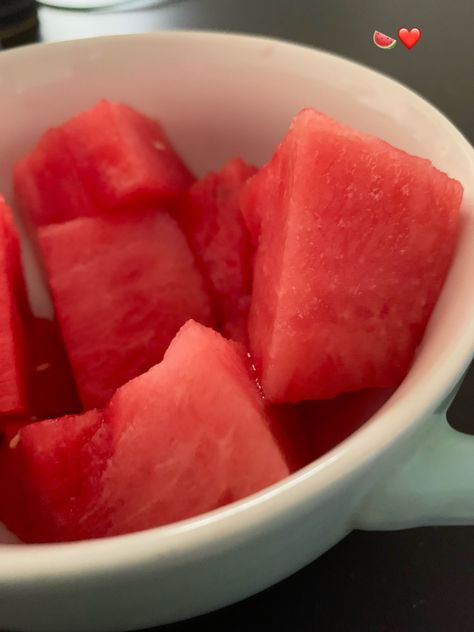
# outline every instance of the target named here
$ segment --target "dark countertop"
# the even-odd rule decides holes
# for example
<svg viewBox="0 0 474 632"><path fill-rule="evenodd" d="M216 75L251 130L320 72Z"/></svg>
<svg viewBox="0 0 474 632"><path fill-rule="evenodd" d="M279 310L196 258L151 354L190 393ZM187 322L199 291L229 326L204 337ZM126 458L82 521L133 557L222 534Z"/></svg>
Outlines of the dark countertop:
<svg viewBox="0 0 474 632"><path fill-rule="evenodd" d="M182 0L167 2L159 8L115 13L77 13L44 8L40 10L42 37L47 40L168 28L226 30L257 33L289 39L329 50L361 62L397 78L438 106L474 144L474 48L470 38L474 21L474 0L399 0L395 2L363 0ZM388 533L353 533L318 560L287 580L244 602L198 619L161 628L169 631L224 630L255 628L303 632L319 629L326 631L403 632L418 631L474 632L474 527L420 529ZM450 412L451 424L474 435L474 371L472 367ZM422 34L418 45L409 52L399 43L393 51L381 51L372 44L372 33L376 29L395 37L400 26L419 27Z"/></svg>

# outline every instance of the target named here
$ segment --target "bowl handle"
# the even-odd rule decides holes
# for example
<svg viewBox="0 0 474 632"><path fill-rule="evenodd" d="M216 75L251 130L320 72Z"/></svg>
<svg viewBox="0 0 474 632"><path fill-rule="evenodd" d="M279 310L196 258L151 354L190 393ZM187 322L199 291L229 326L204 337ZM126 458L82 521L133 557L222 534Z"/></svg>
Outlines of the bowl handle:
<svg viewBox="0 0 474 632"><path fill-rule="evenodd" d="M450 427L446 418L447 404L442 409L433 415L428 424L427 433L415 451L411 453L407 460L381 479L359 506L355 520L354 528L369 530L399 529L418 526L474 524L474 436L458 432Z"/></svg>

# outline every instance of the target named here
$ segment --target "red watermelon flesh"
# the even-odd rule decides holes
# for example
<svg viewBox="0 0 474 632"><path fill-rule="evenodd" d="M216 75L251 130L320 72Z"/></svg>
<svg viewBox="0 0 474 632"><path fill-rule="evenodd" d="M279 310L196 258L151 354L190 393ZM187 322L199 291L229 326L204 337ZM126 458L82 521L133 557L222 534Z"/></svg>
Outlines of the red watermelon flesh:
<svg viewBox="0 0 474 632"><path fill-rule="evenodd" d="M0 417L0 523L8 525L10 530L14 533L18 532L24 529L30 517L25 506L26 500L21 482L20 465L13 455L10 445L13 439L13 446L17 440L15 438L21 428L30 423L30 420L17 418Z"/></svg>
<svg viewBox="0 0 474 632"><path fill-rule="evenodd" d="M105 411L105 419L110 425L113 438L113 456L104 476L102 502L103 510L98 513L100 520L93 526L91 535L112 535L143 529L187 518L242 498L276 482L288 474L288 466L269 429L262 399L249 376L240 349L214 331L192 321L182 328L170 346L162 363L118 390Z"/></svg>
<svg viewBox="0 0 474 632"><path fill-rule="evenodd" d="M120 103L113 103L103 100L91 109L78 115L63 125L64 134L66 135L85 187L100 210L108 210L126 206L152 202L160 202L172 199L186 190L195 179L174 150L159 124L129 107Z"/></svg>
<svg viewBox="0 0 474 632"><path fill-rule="evenodd" d="M59 127L47 131L32 151L16 163L14 171L14 184L19 205L25 214L35 225L40 226L64 222L79 217L94 216L106 211L138 204L171 200L185 191L195 179L175 151L158 123L125 105L102 100L92 108L72 118Z"/></svg>
<svg viewBox="0 0 474 632"><path fill-rule="evenodd" d="M315 442L309 422L298 408L298 405L290 404L266 404L266 411L269 422L270 429L281 450L284 455L291 473L295 472L307 465L314 460L315 456L314 446Z"/></svg>
<svg viewBox="0 0 474 632"><path fill-rule="evenodd" d="M239 345L248 374L264 401L265 411L270 429L282 452L285 456L290 472L294 472L300 469L312 461L314 451L308 433L308 424L307 420L298 407L292 404L273 404L266 402L263 393L252 358L243 345Z"/></svg>
<svg viewBox="0 0 474 632"><path fill-rule="evenodd" d="M113 437L113 456L104 475L102 497L98 503L95 521L91 520L87 536L111 535L140 530L190 517L242 498L279 480L289 474L286 462L269 429L262 399L249 376L239 348L211 330L190 320L180 331L170 346L162 363L118 390L104 413Z"/></svg>
<svg viewBox="0 0 474 632"><path fill-rule="evenodd" d="M253 251L248 232L240 212L240 195L242 187L246 180L256 172L256 168L247 164L239 157L228 162L220 172L208 174L204 179L193 184L182 201L177 212L177 218L189 242L204 275L208 279L217 319L219 330L226 336L242 342L247 342L247 322L250 299Z"/></svg>
<svg viewBox="0 0 474 632"><path fill-rule="evenodd" d="M37 226L58 223L85 216L93 216L97 214L98 210L85 188L63 130L58 128L48 131L42 136L37 145L30 153L16 163L14 169L14 186L17 203L24 216L28 221Z"/></svg>
<svg viewBox="0 0 474 632"><path fill-rule="evenodd" d="M82 415L70 416L28 424L17 423L17 428L8 428L0 453L0 472L6 474L7 482L4 496L0 493L0 520L24 542L42 542L74 539L70 526L82 522L100 493L101 477L110 454L110 438L101 411L91 410Z"/></svg>
<svg viewBox="0 0 474 632"><path fill-rule="evenodd" d="M279 404L267 405L267 413L269 417L271 430L286 457L291 472L295 472L325 454L351 435L373 416L391 396L395 389L366 389L358 392L346 393L332 399L313 401L305 401L298 404Z"/></svg>
<svg viewBox="0 0 474 632"><path fill-rule="evenodd" d="M0 517L22 539L29 542L65 541L127 533L190 517L251 494L287 476L289 471L285 459L271 433L263 401L248 374L240 348L209 329L190 320L180 331L170 346L162 362L118 390L102 415L94 410L81 416L38 422L21 429L8 454L16 469L18 504Z"/></svg>
<svg viewBox="0 0 474 632"><path fill-rule="evenodd" d="M443 284L455 246L462 193L461 185L433 167L428 161L407 154L374 137L353 130L313 110L306 109L298 115L272 160L248 182L242 197L242 210L258 243L254 268L253 290L249 321L250 344L266 397L273 402L331 398L343 392L372 387L397 386L407 371Z"/></svg>
<svg viewBox="0 0 474 632"><path fill-rule="evenodd" d="M260 171L250 177L246 184L242 189L240 197L240 208L242 216L252 243L255 248L258 244L260 235L262 207L269 208L276 205L275 197L277 197L278 191L275 180L265 176L268 170L264 170L262 177L258 177ZM287 164L282 164L284 156L277 150L272 159L272 163L275 169L283 172ZM264 206L261 201L266 199L267 201Z"/></svg>
<svg viewBox="0 0 474 632"><path fill-rule="evenodd" d="M115 389L161 360L169 343L180 327L191 317L206 323L212 323L209 301L189 247L176 222L165 211L144 210L116 213L98 218L81 218L64 224L40 228L39 238L56 313L84 408L101 407L107 403Z"/></svg>
<svg viewBox="0 0 474 632"><path fill-rule="evenodd" d="M79 413L82 409L69 362L66 354L57 323L47 319L33 317L28 320L27 336L29 353L29 367L28 408L30 415L38 419L48 419L74 413Z"/></svg>
<svg viewBox="0 0 474 632"><path fill-rule="evenodd" d="M184 192L195 179L174 150L159 124L126 105L102 100L97 105L66 122L62 127L80 174L81 180L96 206L103 211L140 203L160 202L169 200Z"/></svg>
<svg viewBox="0 0 474 632"><path fill-rule="evenodd" d="M17 414L25 411L27 407L26 378L25 335L21 312L25 295L19 241L11 213L3 198L0 197L0 348L0 414Z"/></svg>
<svg viewBox="0 0 474 632"><path fill-rule="evenodd" d="M377 412L393 393L395 389L367 389L357 392L341 394L334 399L302 402L292 408L296 419L295 425L298 429L301 439L305 441L309 455L310 460L315 460L342 442L357 430Z"/></svg>

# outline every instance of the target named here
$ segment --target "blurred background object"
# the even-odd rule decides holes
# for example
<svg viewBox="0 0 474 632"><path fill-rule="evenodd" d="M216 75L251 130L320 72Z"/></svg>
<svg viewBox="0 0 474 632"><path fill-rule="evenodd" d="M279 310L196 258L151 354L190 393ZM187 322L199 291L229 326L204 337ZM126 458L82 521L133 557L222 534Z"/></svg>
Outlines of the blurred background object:
<svg viewBox="0 0 474 632"><path fill-rule="evenodd" d="M128 0L38 0L40 4L56 8L60 8L72 10L90 10L104 8L120 4L124 4Z"/></svg>
<svg viewBox="0 0 474 632"><path fill-rule="evenodd" d="M7 48L30 42L36 40L38 36L38 20L36 0L0 0L0 44L2 48Z"/></svg>
<svg viewBox="0 0 474 632"><path fill-rule="evenodd" d="M170 3L174 0L38 0L39 4L55 8L70 10L101 10L119 8L131 9L152 7Z"/></svg>

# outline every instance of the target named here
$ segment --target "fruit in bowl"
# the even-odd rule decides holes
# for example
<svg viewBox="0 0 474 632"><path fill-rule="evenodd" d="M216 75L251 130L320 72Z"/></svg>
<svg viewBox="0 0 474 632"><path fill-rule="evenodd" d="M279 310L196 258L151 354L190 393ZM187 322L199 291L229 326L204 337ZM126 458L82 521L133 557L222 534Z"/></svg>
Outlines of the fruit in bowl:
<svg viewBox="0 0 474 632"><path fill-rule="evenodd" d="M5 521L27 541L86 538L87 502L92 499L97 512L88 526L108 531L114 515L127 535L60 543L24 544L5 530L0 532L0 627L11 630L97 632L98 630L140 629L208 612L260 591L304 566L356 527L374 529L472 521L472 444L448 427L441 411L474 352L474 300L471 292L474 249L473 205L474 151L448 120L412 91L370 70L329 54L273 40L231 34L163 32L20 48L0 55L0 191L15 210L31 309L23 298L21 275L12 295L21 315L15 339L24 343L26 366L17 375L26 375L26 390L15 413L2 413L0 497ZM294 403L262 400L262 379L267 371L267 390L275 377L284 378L270 399L289 384L270 356L260 358L242 323L256 318L251 283L256 278L256 260L268 261L269 221L262 222L251 201L263 186L282 175L281 192L270 201L281 214L274 220L276 249L286 265L299 263L287 255L295 251L294 232L300 225L287 204L290 172L279 172L277 150L293 117L305 106L328 115L348 128L349 137L362 129L411 155L428 158L437 170L426 169L437 180L442 171L464 186L460 230L449 273L405 378L397 388L367 388L328 398ZM173 173L187 174L182 194L151 178L155 163L148 153L132 157L131 150L157 125L139 126L143 133L119 133L128 150L113 153L110 146L94 156L108 161L98 176L87 172L87 191L69 193L80 174L71 170L72 154L55 161L51 155L49 183L54 183L54 173L64 175L51 189L45 172L44 190L70 202L66 207L76 218L64 221L62 203L52 214L37 204L32 193L12 191L14 165L32 155L48 130L76 120L105 98L159 123L167 157L175 156ZM136 377L109 368L125 354L133 332L143 344L147 335L129 320L126 328L120 315L143 317L148 301L120 300L125 286L143 298L156 279L161 294L148 296L155 306L173 304L184 280L175 274L168 302L163 290L168 273L176 268L144 270L144 285L132 281L141 278L141 261L149 261L149 251L129 244L123 253L105 237L132 225L121 220L148 216L149 226L166 225L180 246L168 259L185 261L189 275L202 280L195 296L211 308L208 324L195 313L168 350L137 352ZM244 484L242 462L251 458L246 444L237 453L235 441L221 442L211 459L200 458L218 435L202 436L202 452L196 431L224 431L211 410L204 411L190 382L202 386L202 375L193 377L180 352L183 341L212 363L203 398L218 390L215 402L222 406L221 387L235 386L233 400L257 425L248 426L227 406L235 438L259 434L259 450L273 460L272 474L282 479L254 493ZM116 272L120 282L110 289L114 307L107 318L123 335L117 354L92 370L116 383L97 410L84 410L76 384L78 367L86 368L88 340L78 323L78 311L108 306L102 299ZM173 510L189 511L190 518L143 530L143 521L158 514L158 492L149 482L142 486L146 474L160 474L151 466L155 445L148 445L143 437L152 432L176 478L168 478L166 520L176 520ZM190 416L176 415L172 426L168 422L177 402L166 392L166 407L144 409L154 391L179 370L187 387L172 389L189 412L192 399L200 413L200 426L189 427ZM309 289L288 273L279 283L278 308L261 298L275 342L280 343L288 314L284 292ZM71 251L81 256L77 241L88 235L96 274L77 263L74 273L52 267L49 273L44 254L68 258L67 237L69 230L74 236ZM138 410L131 445L140 447L143 457L126 449L123 414ZM176 503L168 492L190 481L190 467L206 485L190 485ZM64 238L64 247L41 248L40 232ZM133 176L119 181L106 179L114 167L129 165ZM159 442L186 433L180 455ZM259 169L238 192L242 164ZM226 462L228 475L215 482L204 462L222 468ZM251 461L249 472L256 487L270 483ZM88 317L102 350L108 346L97 333L105 324ZM55 299L54 321L50 295L62 295L77 282L72 298ZM137 220L132 234L156 241ZM285 141L281 154L290 163L299 161ZM395 304L401 310L403 292L410 291L410 277L402 285ZM125 490L130 469L138 505ZM83 139L82 152L100 137L97 131ZM305 196L304 179L295 180L295 195ZM130 197L126 208L114 207L121 193ZM351 301L351 308L363 324L361 305ZM301 278L323 287L324 276ZM46 277L62 291L46 292ZM25 201L37 209L28 221ZM174 311L166 321L181 329ZM225 218L244 218L220 229ZM207 512L202 500L220 505ZM81 353L81 364L72 363L72 353ZM288 251L280 245L284 232L288 237ZM297 234L305 254L309 241ZM75 333L66 342L65 323ZM158 238L156 254L167 251ZM135 525L124 520L126 506ZM314 224L303 224L314 238ZM310 331L304 318L299 332ZM226 259L226 243L235 244ZM24 516L37 516L38 527Z"/></svg>
<svg viewBox="0 0 474 632"><path fill-rule="evenodd" d="M165 135L163 124L124 104L104 101L45 132L35 147L14 166L14 192L46 275L64 347L81 404L66 402L59 418L40 420L41 413L28 398L28 375L27 311L17 238L8 207L3 203L3 263L5 374L0 390L3 414L26 414L13 433L8 420L0 458L4 492L0 499L0 519L25 542L69 541L125 534L189 518L243 498L282 479L320 454L323 440L340 438L336 413L320 401L359 391L352 403L397 387L407 372L442 287L455 248L463 186L425 161L308 108L298 113L270 161L259 169L237 158L197 182ZM51 373L48 390L61 396L63 388Z"/></svg>

